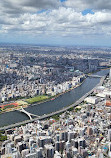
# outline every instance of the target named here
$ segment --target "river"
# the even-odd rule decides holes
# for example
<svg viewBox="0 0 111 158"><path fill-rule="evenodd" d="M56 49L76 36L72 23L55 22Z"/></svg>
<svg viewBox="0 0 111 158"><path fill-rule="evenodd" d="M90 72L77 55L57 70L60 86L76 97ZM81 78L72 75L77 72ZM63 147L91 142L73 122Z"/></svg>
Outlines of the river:
<svg viewBox="0 0 111 158"><path fill-rule="evenodd" d="M87 78L86 78L82 85L60 96L54 100L50 100L50 101L39 104L38 105L30 106L27 108L25 110L31 113L36 114L42 116L40 115L46 114L62 109L62 108L71 104L78 100L80 98L92 89L99 83L100 79L101 78L97 78L89 77ZM21 113L18 111L11 111L13 112L3 113L5 114L0 114L0 127L2 126L9 125L14 123L21 122L25 120L30 119L25 114ZM94 73L94 75L98 75L102 76L106 75L109 71L108 69L106 70L102 70L98 72Z"/></svg>

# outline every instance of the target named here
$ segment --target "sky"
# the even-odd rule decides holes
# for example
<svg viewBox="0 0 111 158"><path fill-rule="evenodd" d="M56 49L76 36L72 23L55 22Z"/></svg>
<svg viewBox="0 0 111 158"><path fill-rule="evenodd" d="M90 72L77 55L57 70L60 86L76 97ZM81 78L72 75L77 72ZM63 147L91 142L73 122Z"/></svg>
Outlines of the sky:
<svg viewBox="0 0 111 158"><path fill-rule="evenodd" d="M111 0L1 0L0 3L0 43L13 43L45 45L51 45L72 46L78 45L87 46L111 46Z"/></svg>

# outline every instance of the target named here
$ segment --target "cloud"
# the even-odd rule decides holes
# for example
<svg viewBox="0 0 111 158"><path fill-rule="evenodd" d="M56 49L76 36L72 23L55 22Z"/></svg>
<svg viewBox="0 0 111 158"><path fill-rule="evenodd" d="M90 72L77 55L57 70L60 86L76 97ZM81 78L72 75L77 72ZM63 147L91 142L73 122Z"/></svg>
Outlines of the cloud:
<svg viewBox="0 0 111 158"><path fill-rule="evenodd" d="M96 10L111 10L111 1L109 0L83 0L85 1L81 0L68 0L64 2L65 6L70 7L72 7L78 10L82 10L90 8Z"/></svg>
<svg viewBox="0 0 111 158"><path fill-rule="evenodd" d="M60 2L59 0L47 0L21 0L23 1L17 0L5 0L0 2L0 34L10 34L18 35L27 36L31 38L37 36L45 38L48 36L52 37L50 38L57 37L62 37L73 38L84 37L91 36L89 37L98 36L106 36L106 35L110 36L111 34L111 27L110 29L111 21L111 13L109 9L104 5L102 5L102 0L93 1L89 0L84 0L84 4L82 0L68 0L64 2ZM85 9L90 7L93 11L95 9L94 15L89 13L85 15L83 15L81 11ZM109 3L109 7L110 9L110 5Z"/></svg>
<svg viewBox="0 0 111 158"><path fill-rule="evenodd" d="M73 8L69 8L61 7L58 9L54 9L51 11L47 13L48 12L44 12L40 14L33 13L35 14L27 13L25 13L21 15L18 17L13 18L11 17L5 18L7 19L2 18L2 23L4 22L3 26L2 24L2 29L6 31L6 30L10 32L21 32L25 34L25 33L32 34L36 33L36 34L53 35L66 36L70 36L90 34L95 34L99 32L102 34L104 34L103 28L111 24L111 13L103 12L101 12L99 11L94 14L88 14L85 16L83 16L81 12L76 12Z"/></svg>
<svg viewBox="0 0 111 158"><path fill-rule="evenodd" d="M20 14L28 12L35 12L41 9L51 9L59 7L60 3L60 1L58 0L46 0L48 1L44 0L4 0L0 2L0 8L1 12L3 12L9 14Z"/></svg>

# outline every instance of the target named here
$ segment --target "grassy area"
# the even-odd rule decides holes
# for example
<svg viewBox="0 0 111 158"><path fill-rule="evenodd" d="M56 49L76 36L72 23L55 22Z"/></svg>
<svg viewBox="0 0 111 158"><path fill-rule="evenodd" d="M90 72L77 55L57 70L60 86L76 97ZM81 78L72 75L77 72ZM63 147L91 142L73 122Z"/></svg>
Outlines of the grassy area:
<svg viewBox="0 0 111 158"><path fill-rule="evenodd" d="M0 133L0 141L3 141L7 140L7 136L3 135Z"/></svg>
<svg viewBox="0 0 111 158"><path fill-rule="evenodd" d="M59 120L59 114L58 115L54 115L51 117L57 121Z"/></svg>
<svg viewBox="0 0 111 158"><path fill-rule="evenodd" d="M55 119L57 122L59 120L60 116L62 113L61 111L61 113L51 116L51 118Z"/></svg>
<svg viewBox="0 0 111 158"><path fill-rule="evenodd" d="M38 96L24 100L28 103L31 104L45 100L49 98L50 97L45 95L42 95Z"/></svg>
<svg viewBox="0 0 111 158"><path fill-rule="evenodd" d="M68 109L68 111L73 111L74 109L74 107L70 107L72 108Z"/></svg>

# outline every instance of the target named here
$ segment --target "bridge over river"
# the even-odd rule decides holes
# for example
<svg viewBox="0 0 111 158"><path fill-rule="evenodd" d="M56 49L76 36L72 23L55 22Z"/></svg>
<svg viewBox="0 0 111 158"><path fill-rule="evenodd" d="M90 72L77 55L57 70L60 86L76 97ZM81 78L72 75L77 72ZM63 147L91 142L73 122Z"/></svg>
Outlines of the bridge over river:
<svg viewBox="0 0 111 158"><path fill-rule="evenodd" d="M103 76L97 75L96 75L90 74L92 75L87 75L85 76L97 78L101 78Z"/></svg>
<svg viewBox="0 0 111 158"><path fill-rule="evenodd" d="M30 119L31 121L33 119L32 116L38 118L39 116L28 112L24 109L23 108L22 106L21 109L17 110L18 111L19 111L27 115Z"/></svg>

